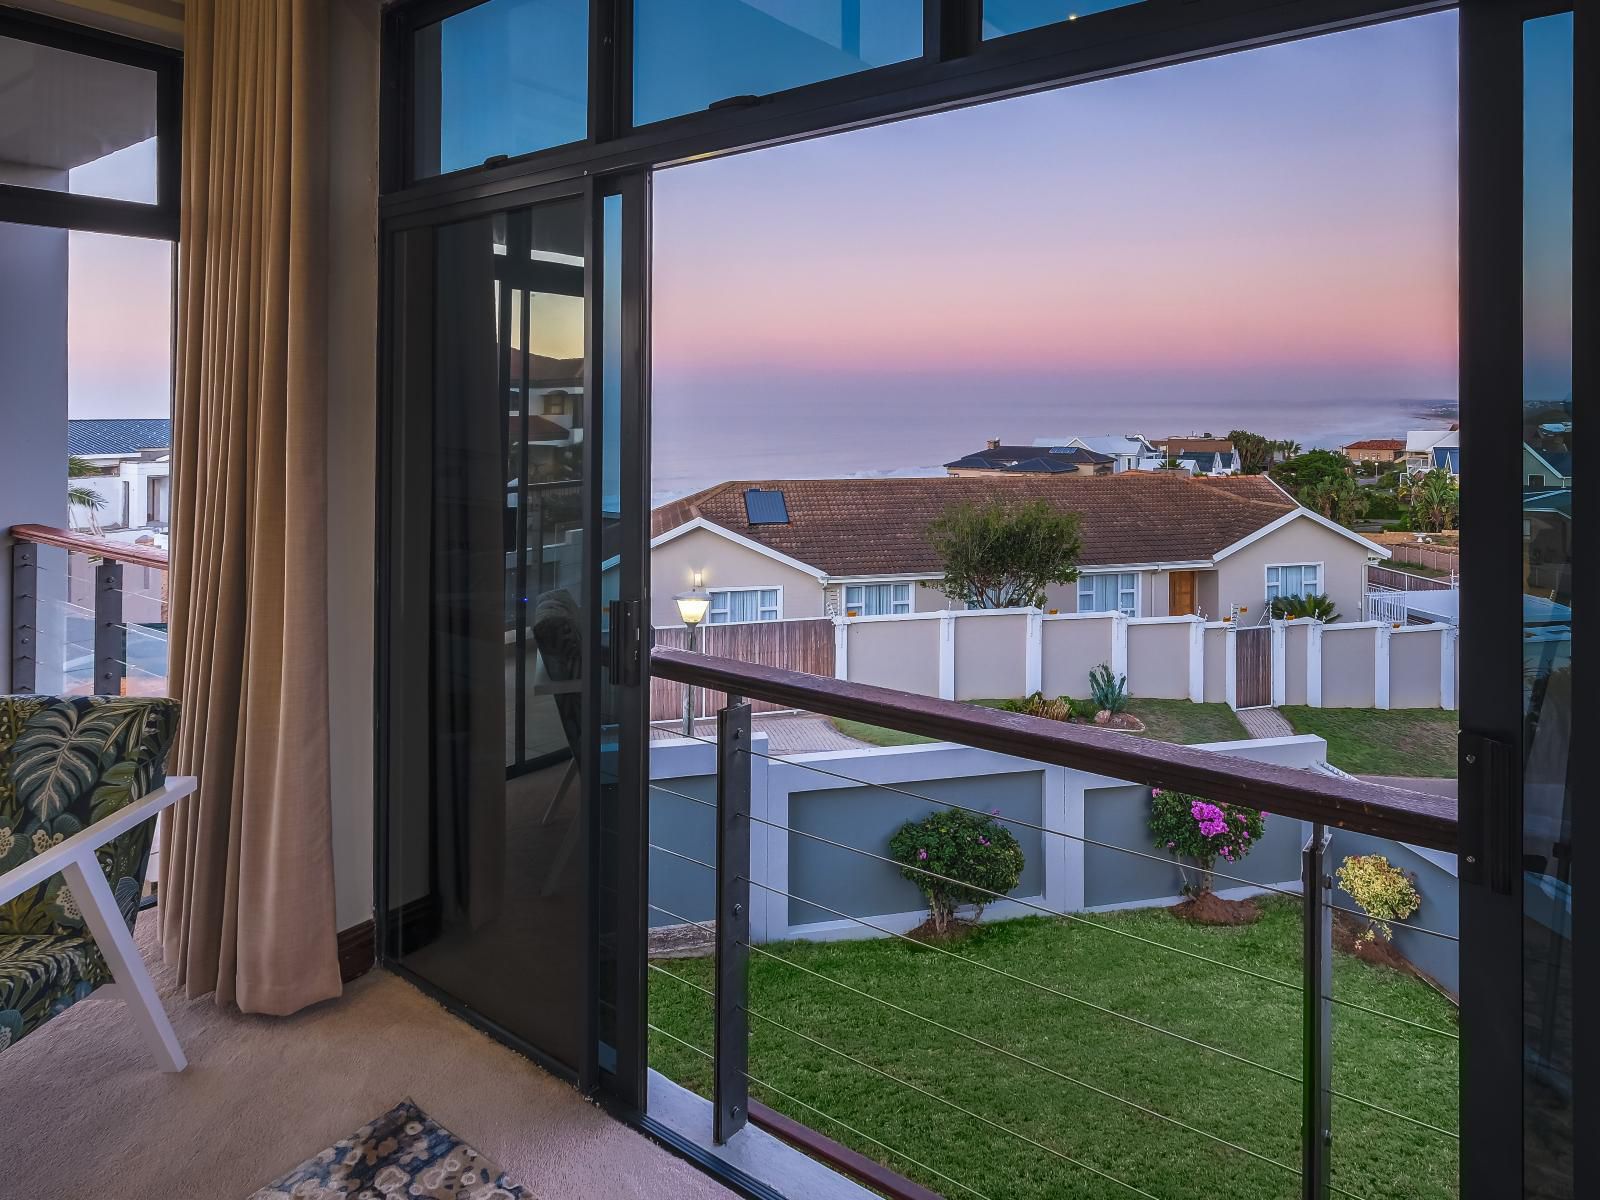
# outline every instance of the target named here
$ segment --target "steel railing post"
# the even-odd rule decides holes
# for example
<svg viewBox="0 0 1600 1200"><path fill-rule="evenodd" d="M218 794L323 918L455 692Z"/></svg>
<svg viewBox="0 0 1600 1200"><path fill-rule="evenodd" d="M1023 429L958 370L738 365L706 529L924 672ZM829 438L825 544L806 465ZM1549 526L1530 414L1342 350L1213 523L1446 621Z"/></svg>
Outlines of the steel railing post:
<svg viewBox="0 0 1600 1200"><path fill-rule="evenodd" d="M31 543L18 541L11 547L11 646L10 691L17 693L34 693L37 686L38 643L39 625L38 615L39 577L38 548Z"/></svg>
<svg viewBox="0 0 1600 1200"><path fill-rule="evenodd" d="M1303 994L1302 1200L1328 1200L1330 1193L1331 1122L1331 1042L1332 934L1331 879L1328 873L1327 854L1332 835L1323 825L1315 823L1302 851L1302 874L1304 901L1302 982Z"/></svg>
<svg viewBox="0 0 1600 1200"><path fill-rule="evenodd" d="M126 671L127 633L123 617L123 565L103 559L96 567L94 602L94 645L95 677L93 690L96 695L120 695Z"/></svg>
<svg viewBox="0 0 1600 1200"><path fill-rule="evenodd" d="M751 705L730 699L730 704L719 711L717 746L718 774L718 829L716 849L716 951L714 1065L714 1143L724 1144L745 1125L748 1115L748 1020L747 1003L750 918Z"/></svg>

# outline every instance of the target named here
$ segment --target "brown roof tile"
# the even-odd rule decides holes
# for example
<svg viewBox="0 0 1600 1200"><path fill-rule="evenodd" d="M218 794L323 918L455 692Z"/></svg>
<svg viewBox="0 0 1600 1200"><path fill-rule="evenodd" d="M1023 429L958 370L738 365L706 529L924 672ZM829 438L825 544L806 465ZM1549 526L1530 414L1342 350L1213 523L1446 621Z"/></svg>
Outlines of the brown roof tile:
<svg viewBox="0 0 1600 1200"><path fill-rule="evenodd" d="M1018 505L1042 498L1081 515L1082 566L1202 560L1290 511L1296 506L1279 487L1264 476L1193 478L1182 472L1130 472L1100 477L907 477L727 482L661 506L652 512L652 537L700 517L835 576L917 573L937 574L939 566L926 537L929 523L953 505L997 500ZM750 488L782 490L790 518L788 525L750 525L743 495Z"/></svg>

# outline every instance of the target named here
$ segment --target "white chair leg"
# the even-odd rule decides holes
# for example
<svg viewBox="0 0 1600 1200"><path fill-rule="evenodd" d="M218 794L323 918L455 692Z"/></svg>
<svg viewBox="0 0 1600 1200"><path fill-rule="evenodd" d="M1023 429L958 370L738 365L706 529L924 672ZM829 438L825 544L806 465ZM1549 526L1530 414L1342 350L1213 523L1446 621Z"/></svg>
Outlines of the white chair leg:
<svg viewBox="0 0 1600 1200"><path fill-rule="evenodd" d="M179 1072L186 1068L186 1060L141 955L92 850L64 866L63 876L118 987L118 993L162 1071Z"/></svg>

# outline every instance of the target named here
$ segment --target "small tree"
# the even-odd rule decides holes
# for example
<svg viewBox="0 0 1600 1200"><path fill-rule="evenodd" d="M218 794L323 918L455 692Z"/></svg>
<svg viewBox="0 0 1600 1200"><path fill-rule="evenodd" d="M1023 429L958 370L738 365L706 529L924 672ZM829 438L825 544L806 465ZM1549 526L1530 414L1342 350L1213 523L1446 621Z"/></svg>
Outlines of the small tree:
<svg viewBox="0 0 1600 1200"><path fill-rule="evenodd" d="M1346 856L1337 873L1338 884L1368 916L1368 925L1357 940L1371 942L1380 934L1385 941L1392 940L1391 920L1406 920L1420 908L1421 897L1411 877L1405 872L1389 863L1384 855Z"/></svg>
<svg viewBox="0 0 1600 1200"><path fill-rule="evenodd" d="M93 488L79 484L68 484L68 504L84 507L96 512L107 504L105 497ZM92 477L96 474L94 467L89 461L79 456L71 455L68 460L68 480Z"/></svg>
<svg viewBox="0 0 1600 1200"><path fill-rule="evenodd" d="M1240 472L1244 474L1262 474L1271 464L1273 456L1279 444L1261 435L1243 430L1234 430L1227 434L1236 451Z"/></svg>
<svg viewBox="0 0 1600 1200"><path fill-rule="evenodd" d="M1454 527L1459 507L1459 487L1448 471L1442 468L1434 468L1410 483L1409 494L1413 522L1417 528L1429 531L1442 531Z"/></svg>
<svg viewBox="0 0 1600 1200"><path fill-rule="evenodd" d="M1061 511L1041 499L1016 508L995 501L983 506L964 504L952 508L929 526L929 539L943 566L943 578L937 586L944 595L980 608L1043 607L1047 585L1071 583L1078 578L1076 563L1081 550L1078 514Z"/></svg>
<svg viewBox="0 0 1600 1200"><path fill-rule="evenodd" d="M1198 879L1191 883L1188 870L1180 861L1186 895L1200 896L1213 891L1212 873L1219 857L1230 865L1240 862L1264 833L1264 818L1259 811L1231 804L1217 804L1199 797L1158 789L1152 789L1152 811L1150 829L1157 846L1180 858L1192 859L1198 867Z"/></svg>
<svg viewBox="0 0 1600 1200"><path fill-rule="evenodd" d="M960 905L967 904L975 906L975 920L989 902L1017 887L1024 865L1024 855L1013 833L998 821L998 809L987 815L953 808L905 824L890 838L889 854L902 865L902 875L917 886L927 900L934 932L946 935Z"/></svg>
<svg viewBox="0 0 1600 1200"><path fill-rule="evenodd" d="M1314 618L1328 624L1338 620L1339 615L1329 595L1325 593L1300 596L1274 597L1270 604L1272 617L1279 620L1287 619Z"/></svg>

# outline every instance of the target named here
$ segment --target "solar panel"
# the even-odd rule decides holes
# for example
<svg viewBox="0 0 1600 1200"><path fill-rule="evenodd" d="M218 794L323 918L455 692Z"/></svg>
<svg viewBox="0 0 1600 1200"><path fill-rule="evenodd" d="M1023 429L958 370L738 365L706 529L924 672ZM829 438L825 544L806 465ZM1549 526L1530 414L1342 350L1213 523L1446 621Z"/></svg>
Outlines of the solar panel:
<svg viewBox="0 0 1600 1200"><path fill-rule="evenodd" d="M748 522L752 525L765 525L788 524L790 520L784 494L781 490L748 489L745 493L745 503Z"/></svg>

